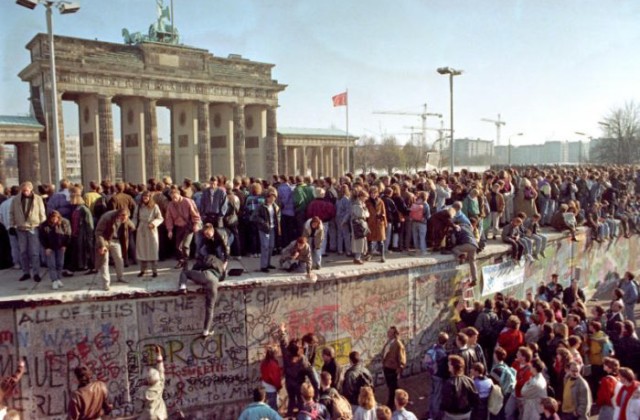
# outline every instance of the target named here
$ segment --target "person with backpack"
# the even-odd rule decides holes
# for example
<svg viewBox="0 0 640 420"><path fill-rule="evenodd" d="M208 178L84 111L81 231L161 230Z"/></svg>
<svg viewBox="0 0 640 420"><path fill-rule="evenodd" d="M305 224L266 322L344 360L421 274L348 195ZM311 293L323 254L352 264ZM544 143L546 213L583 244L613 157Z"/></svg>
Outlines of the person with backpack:
<svg viewBox="0 0 640 420"><path fill-rule="evenodd" d="M466 420L470 419L472 409L479 404L479 399L478 392L473 382L469 377L464 375L465 369L465 362L462 357L455 355L448 356L448 369L451 377L443 384L441 409L444 413L443 420Z"/></svg>
<svg viewBox="0 0 640 420"><path fill-rule="evenodd" d="M309 383L303 383L300 388L300 393L302 397L302 406L297 415L296 420L331 420L331 416L327 408L322 404L314 401L315 391L313 386Z"/></svg>
<svg viewBox="0 0 640 420"><path fill-rule="evenodd" d="M324 370L320 375L320 385L318 402L319 402L326 407L332 420L353 420L353 411L351 406L347 399L338 392L335 387L331 386L334 379L330 373Z"/></svg>
<svg viewBox="0 0 640 420"><path fill-rule="evenodd" d="M315 390L319 389L319 384L315 373L311 364L304 354L304 348L300 339L295 338L287 341L288 336L285 325L281 324L278 331L280 348L282 356L286 389L288 398L287 416L292 416L295 408L299 409L307 402L313 400ZM311 389L306 391L307 395L305 398L301 386L308 380L307 384Z"/></svg>
<svg viewBox="0 0 640 420"><path fill-rule="evenodd" d="M605 357L603 363L605 375L597 385L596 404L599 408L599 413L598 420L614 420L614 398L618 393L622 386L619 375L620 366L620 362L616 359L612 357Z"/></svg>
<svg viewBox="0 0 640 420"><path fill-rule="evenodd" d="M486 374L486 367L481 363L477 362L473 364L471 371L471 376L473 379L474 384L478 392L479 401L477 405L473 407L471 415L471 420L486 420L489 414L488 409L488 404L491 393L493 389L493 384Z"/></svg>
<svg viewBox="0 0 640 420"><path fill-rule="evenodd" d="M246 406L238 418L238 420L282 420L280 414L266 403L267 392L263 386L260 386L253 389L253 402Z"/></svg>
<svg viewBox="0 0 640 420"><path fill-rule="evenodd" d="M418 250L420 255L425 256L427 253L427 223L431 216L431 212L429 204L427 203L428 193L424 191L421 191L416 194L415 200L409 209L409 217L411 221L413 244L414 248Z"/></svg>
<svg viewBox="0 0 640 420"><path fill-rule="evenodd" d="M502 392L504 404L499 413L490 415L490 420L504 420L508 402L515 388L516 378L516 370L504 363L507 356L506 350L498 346L493 353L493 366L491 370L490 375L494 382L499 385ZM515 399L511 402L515 405Z"/></svg>
<svg viewBox="0 0 640 420"><path fill-rule="evenodd" d="M591 372L590 379L592 390L596 390L598 384L605 374L604 367L604 360L608 357L613 355L613 346L607 335L602 330L602 324L598 321L590 321L588 325L588 331L589 333L587 341L588 351L588 355L591 366Z"/></svg>
<svg viewBox="0 0 640 420"><path fill-rule="evenodd" d="M423 359L423 363L427 372L431 378L431 385L429 407L429 418L437 420L443 416L440 408L442 397L442 390L443 384L448 376L447 357L445 346L449 339L449 335L445 332L440 332L436 343L431 346L426 352Z"/></svg>
<svg viewBox="0 0 640 420"><path fill-rule="evenodd" d="M345 372L341 391L355 410L359 403L359 396L362 388L366 386L371 387L373 386L373 378L370 372L362 363L360 359L360 353L356 351L352 351L349 355L349 358L351 365Z"/></svg>

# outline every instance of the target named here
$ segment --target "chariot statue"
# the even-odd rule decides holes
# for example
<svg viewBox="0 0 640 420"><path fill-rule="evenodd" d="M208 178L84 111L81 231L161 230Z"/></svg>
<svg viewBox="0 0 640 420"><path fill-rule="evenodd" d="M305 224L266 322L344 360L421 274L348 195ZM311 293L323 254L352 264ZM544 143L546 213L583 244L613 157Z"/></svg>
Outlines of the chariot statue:
<svg viewBox="0 0 640 420"><path fill-rule="evenodd" d="M132 45L138 44L142 42L156 42L174 44L179 44L179 33L176 27L175 29L171 22L171 14L169 6L164 7L164 0L156 0L157 20L148 28L148 34L143 34L140 32L136 32L130 33L125 27L122 31L122 34L125 44Z"/></svg>

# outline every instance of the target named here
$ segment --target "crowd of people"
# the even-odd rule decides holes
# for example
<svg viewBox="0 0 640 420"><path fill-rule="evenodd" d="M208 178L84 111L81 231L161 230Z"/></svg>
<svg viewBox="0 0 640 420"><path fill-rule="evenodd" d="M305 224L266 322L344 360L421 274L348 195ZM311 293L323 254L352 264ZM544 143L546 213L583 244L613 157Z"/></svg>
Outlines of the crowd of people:
<svg viewBox="0 0 640 420"><path fill-rule="evenodd" d="M575 241L577 226L588 226L594 240L605 241L639 232L640 202L640 174L631 167L578 167L574 168L526 168L476 173L463 170L454 174L430 172L407 175L348 174L338 179L279 175L270 181L252 178L212 176L208 182L199 183L186 179L178 186L168 177L138 185L121 182L91 182L88 188L62 180L57 191L52 185L39 185L36 192L30 181L8 188L0 187L0 240L12 252L1 256L0 267L22 269L21 281L41 281L41 265L45 265L54 290L64 286L62 280L76 272L99 272L104 288L109 289L110 277L107 262L112 259L118 282L126 282L123 269L131 264L140 263L140 277L157 276L157 261L175 257L178 269L184 267L190 256L199 255L206 239L216 242L216 256L224 262L230 257L260 257L260 271L267 273L276 268L272 255L279 255L278 269L309 274L322 268L324 258L331 252L352 258L354 264L362 264L377 255L383 263L388 252L408 252L421 255L431 251L452 252L470 264L472 279L476 281L475 256L491 238L511 245L513 259L518 263L543 257L547 239L540 228L547 226L570 233ZM213 225L213 238L205 238L204 226Z"/></svg>

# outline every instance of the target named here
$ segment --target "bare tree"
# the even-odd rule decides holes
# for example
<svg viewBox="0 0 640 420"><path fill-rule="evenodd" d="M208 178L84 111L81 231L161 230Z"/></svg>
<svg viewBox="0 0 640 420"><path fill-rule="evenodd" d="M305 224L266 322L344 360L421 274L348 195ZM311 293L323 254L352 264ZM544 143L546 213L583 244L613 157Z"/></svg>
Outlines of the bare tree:
<svg viewBox="0 0 640 420"><path fill-rule="evenodd" d="M415 139L410 139L402 148L402 152L404 164L406 172L410 172L410 171L424 168L425 163L425 159L423 159L420 149L420 146Z"/></svg>
<svg viewBox="0 0 640 420"><path fill-rule="evenodd" d="M394 170L403 167L403 159L402 152L397 140L394 136L389 136L382 139L380 146L378 148L375 160L375 166L381 169L385 169L387 174L392 174Z"/></svg>
<svg viewBox="0 0 640 420"><path fill-rule="evenodd" d="M354 151L354 168L360 168L364 174L365 173L372 171L375 165L378 146L377 141L374 137L368 136L362 136L358 141Z"/></svg>
<svg viewBox="0 0 640 420"><path fill-rule="evenodd" d="M630 101L620 108L614 108L603 119L600 123L603 129L605 138L603 139L595 146L592 161L599 163L608 163L625 164L636 163L640 158L640 104Z"/></svg>

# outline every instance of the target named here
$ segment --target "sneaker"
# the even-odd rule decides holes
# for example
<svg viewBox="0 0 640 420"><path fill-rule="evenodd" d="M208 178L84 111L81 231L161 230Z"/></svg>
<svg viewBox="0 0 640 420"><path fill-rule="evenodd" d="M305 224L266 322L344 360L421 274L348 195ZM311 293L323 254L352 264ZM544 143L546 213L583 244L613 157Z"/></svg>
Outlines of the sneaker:
<svg viewBox="0 0 640 420"><path fill-rule="evenodd" d="M211 335L213 335L214 331L212 330L204 329L202 333L202 337L207 337Z"/></svg>
<svg viewBox="0 0 640 420"><path fill-rule="evenodd" d="M361 260L359 259L355 259L354 258L353 263L357 265L361 265L365 263Z"/></svg>
<svg viewBox="0 0 640 420"><path fill-rule="evenodd" d="M186 284L180 284L179 287L179 291L186 293L187 289L187 288Z"/></svg>
<svg viewBox="0 0 640 420"><path fill-rule="evenodd" d="M19 281L25 281L30 279L31 278L30 274L25 274L19 278Z"/></svg>
<svg viewBox="0 0 640 420"><path fill-rule="evenodd" d="M364 261L368 261L371 260L372 256L371 254L366 254L368 255L364 255L363 258Z"/></svg>
<svg viewBox="0 0 640 420"><path fill-rule="evenodd" d="M53 290L57 290L59 287L59 282L60 281L56 280L52 282L52 288Z"/></svg>
<svg viewBox="0 0 640 420"><path fill-rule="evenodd" d="M41 281L41 278L39 274L35 274L37 275L34 275L34 281L38 283Z"/></svg>
<svg viewBox="0 0 640 420"><path fill-rule="evenodd" d="M546 256L544 252L545 251L540 251L540 256L542 256L542 258L546 258Z"/></svg>
<svg viewBox="0 0 640 420"><path fill-rule="evenodd" d="M110 286L107 284L103 286L103 290L105 291L109 291L110 290Z"/></svg>
<svg viewBox="0 0 640 420"><path fill-rule="evenodd" d="M116 280L118 281L117 282L123 283L127 284L128 282L128 280L123 279L125 278L120 278Z"/></svg>
<svg viewBox="0 0 640 420"><path fill-rule="evenodd" d="M61 280L57 280L58 286L59 288L63 288L64 286L63 282Z"/></svg>

